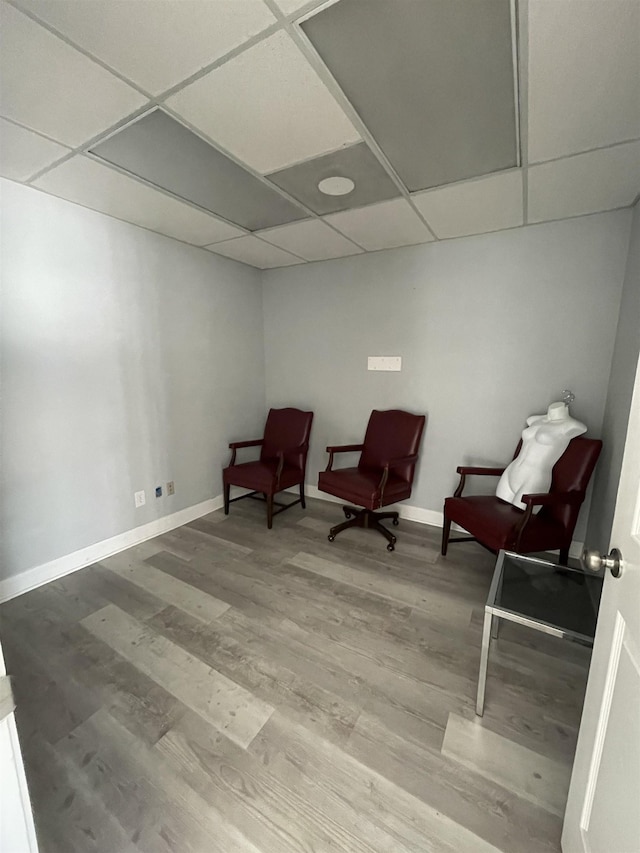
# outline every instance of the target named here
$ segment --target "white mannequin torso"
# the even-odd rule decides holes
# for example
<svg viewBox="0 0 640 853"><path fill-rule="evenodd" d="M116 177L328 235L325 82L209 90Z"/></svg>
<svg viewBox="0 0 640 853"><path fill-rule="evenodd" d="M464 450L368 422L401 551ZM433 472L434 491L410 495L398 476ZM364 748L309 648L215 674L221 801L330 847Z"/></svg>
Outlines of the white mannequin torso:
<svg viewBox="0 0 640 853"><path fill-rule="evenodd" d="M553 466L562 455L573 438L587 432L587 427L570 416L568 408L565 403L552 403L545 415L535 415L527 418L527 426L522 434L522 446L517 456L504 471L498 483L496 496L522 509L527 508L521 499L523 494L547 493L551 485Z"/></svg>

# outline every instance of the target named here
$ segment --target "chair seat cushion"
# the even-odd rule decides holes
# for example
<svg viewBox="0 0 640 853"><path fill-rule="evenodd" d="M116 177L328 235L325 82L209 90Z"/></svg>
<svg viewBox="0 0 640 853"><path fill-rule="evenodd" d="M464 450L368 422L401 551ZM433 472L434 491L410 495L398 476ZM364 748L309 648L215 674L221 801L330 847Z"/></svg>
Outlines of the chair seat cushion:
<svg viewBox="0 0 640 853"><path fill-rule="evenodd" d="M451 496L445 500L445 516L451 521L457 524L488 547L494 550L515 548L516 539L516 528L522 519L523 511L494 496L470 496L456 498ZM563 525L551 518L547 517L542 512L531 517L525 529L519 548L521 552L555 549L567 547L566 532Z"/></svg>
<svg viewBox="0 0 640 853"><path fill-rule="evenodd" d="M354 467L322 472L319 474L318 489L353 504L373 510L408 498L411 493L411 485L391 472L384 489L382 499L380 499L379 485L382 474L380 470L370 470Z"/></svg>
<svg viewBox="0 0 640 853"><path fill-rule="evenodd" d="M223 482L228 485L232 485L268 494L273 494L284 489L297 485L301 482L303 475L299 469L285 465L281 473L280 480L276 485L276 478L277 462L252 461L223 468Z"/></svg>

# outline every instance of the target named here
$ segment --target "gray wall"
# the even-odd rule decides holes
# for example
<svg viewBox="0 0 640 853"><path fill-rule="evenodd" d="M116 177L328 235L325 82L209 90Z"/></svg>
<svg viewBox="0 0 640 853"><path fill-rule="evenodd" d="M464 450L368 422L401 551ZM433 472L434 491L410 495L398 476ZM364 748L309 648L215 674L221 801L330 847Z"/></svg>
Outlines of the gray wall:
<svg viewBox="0 0 640 853"><path fill-rule="evenodd" d="M587 541L590 547L607 550L609 543L625 442L635 374L640 350L640 204L636 204L633 216L627 263L607 396L602 431L604 446L602 456L596 473L593 498L589 518Z"/></svg>
<svg viewBox="0 0 640 853"><path fill-rule="evenodd" d="M3 233L2 397L4 457L2 461L2 570L7 577L222 493L219 471L228 458L227 441L250 437L263 426L265 405L262 303L259 271L9 182L3 182ZM173 478L176 495L156 500L153 488ZM147 505L135 510L133 492L145 488Z"/></svg>
<svg viewBox="0 0 640 853"><path fill-rule="evenodd" d="M267 403L300 405L315 410L307 480L313 485L326 462L325 446L361 440L371 408L401 407L428 415L423 451L410 505L441 512L443 499L454 488L456 466L465 462L496 463L509 460L528 414L542 412L568 386L578 397L571 412L588 425L590 436L600 435L628 244L630 211L621 211L481 236L271 271L263 275ZM368 355L402 355L401 373L367 372ZM586 512L575 534L582 539Z"/></svg>

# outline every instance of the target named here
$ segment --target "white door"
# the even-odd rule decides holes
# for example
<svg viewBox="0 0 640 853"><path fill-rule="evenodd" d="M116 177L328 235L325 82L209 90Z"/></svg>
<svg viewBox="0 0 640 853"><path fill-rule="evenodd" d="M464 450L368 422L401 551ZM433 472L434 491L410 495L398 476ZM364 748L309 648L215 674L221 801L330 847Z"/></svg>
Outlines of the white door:
<svg viewBox="0 0 640 853"><path fill-rule="evenodd" d="M621 574L616 579L607 568L583 712L562 835L562 848L565 853L636 853L640 850L640 359L636 374L621 475L610 544L622 553ZM590 543L591 548L604 547L608 543Z"/></svg>
<svg viewBox="0 0 640 853"><path fill-rule="evenodd" d="M8 680L6 676L3 655L0 647L0 831L0 853L38 853L37 845L29 797L13 710L13 702Z"/></svg>

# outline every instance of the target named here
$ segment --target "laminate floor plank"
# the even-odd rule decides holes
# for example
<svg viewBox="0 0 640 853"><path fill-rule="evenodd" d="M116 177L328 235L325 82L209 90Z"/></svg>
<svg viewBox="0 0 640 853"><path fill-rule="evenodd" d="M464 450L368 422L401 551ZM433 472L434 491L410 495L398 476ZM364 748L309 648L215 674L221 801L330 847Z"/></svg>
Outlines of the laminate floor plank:
<svg viewBox="0 0 640 853"><path fill-rule="evenodd" d="M251 553L252 548L229 539L225 535L230 528L229 523L220 528L216 527L216 533L212 533L207 530L203 531L198 528L198 520L178 529L174 532L176 537L180 538L192 543L194 547L201 548L212 549L216 551L229 552L238 556L245 556Z"/></svg>
<svg viewBox="0 0 640 853"><path fill-rule="evenodd" d="M346 746L345 751L406 791L456 822L462 823L474 833L499 849L516 853L540 853L556 849L560 836L561 822L547 820L543 809L535 810L524 804L518 795L494 778L478 771L477 767L458 763L439 750L430 749L428 745L407 741L404 735L387 727L368 712L363 712L357 722Z"/></svg>
<svg viewBox="0 0 640 853"><path fill-rule="evenodd" d="M450 671L438 661L414 652L402 661L402 652L383 642L368 641L368 637L360 638L352 631L342 630L340 625L328 636L311 631L291 620L285 620L281 628L308 647L313 643L331 660L338 661L353 675L361 674L362 679L369 684L380 686L386 683L401 696L408 690L412 693L431 689L470 698L473 692L474 682L471 673ZM307 655L314 653L308 650Z"/></svg>
<svg viewBox="0 0 640 853"><path fill-rule="evenodd" d="M128 660L135 666L186 705L201 714L230 738L246 748L272 713L273 708L174 643L133 619L113 605L108 606L83 620L84 627Z"/></svg>
<svg viewBox="0 0 640 853"><path fill-rule="evenodd" d="M413 537L409 534L399 535L402 531L390 528L398 537L395 548L398 555L404 557L410 557L420 561L432 563L436 561L439 553L439 546L423 538ZM345 546L347 550L362 550L366 552L375 553L375 546L366 530L358 528L354 528L348 531L348 537L341 536L340 545ZM318 534L326 539L330 527L344 521L344 515L340 516L336 513L335 519L330 522L309 518L299 520L298 524L306 529Z"/></svg>
<svg viewBox="0 0 640 853"><path fill-rule="evenodd" d="M12 642L14 635L4 629L3 634L3 648L9 648L10 652L6 657L8 672L21 672L21 677L14 679L14 693L16 704L16 721L21 743L24 747L34 736L53 744L94 713L100 706L100 699L84 690L71 673L67 673L67 677L57 682L50 666L46 666L46 656L39 650Z"/></svg>
<svg viewBox="0 0 640 853"><path fill-rule="evenodd" d="M228 603L195 589L189 584L163 572L144 562L117 555L102 563L111 572L160 599L166 604L171 604L203 621L208 622L215 620L230 607Z"/></svg>
<svg viewBox="0 0 640 853"><path fill-rule="evenodd" d="M61 629L51 625L39 636L40 626L33 629L30 648L22 647L16 670L26 675L16 681L20 697L25 693L25 700L20 702L15 714L21 735L37 728L53 744L103 706L145 742L154 743L185 713L186 706L79 624ZM40 685L46 684L46 694L31 690L32 675L40 668Z"/></svg>
<svg viewBox="0 0 640 853"><path fill-rule="evenodd" d="M261 636L237 629L226 620L204 627L186 615L168 608L148 623L156 630L268 704L288 708L290 714L297 715L318 733L337 742L345 742L360 711L360 704L354 697L354 691L344 691L342 679L332 678L328 670L304 658L296 658L287 646L273 646Z"/></svg>
<svg viewBox="0 0 640 853"><path fill-rule="evenodd" d="M307 730L276 712L251 745L250 751L256 755L276 773L287 779L288 787L296 787L306 777L325 794L342 799L395 840L397 847L412 850L435 850L447 853L493 853L497 848L395 784L372 768L331 744L309 736Z"/></svg>
<svg viewBox="0 0 640 853"><path fill-rule="evenodd" d="M478 724L464 719L454 714L450 714L442 747L442 753L490 779L506 787L550 812L562 817L569 787L570 769L565 763L545 757Z"/></svg>
<svg viewBox="0 0 640 853"><path fill-rule="evenodd" d="M68 578L69 590L100 605L96 610L110 603L114 604L131 615L135 618L145 619L160 611L167 604L162 599L108 570L106 561L93 565L82 571L75 573ZM131 554L127 559L132 561L138 558ZM115 560L122 555L117 555L108 559ZM128 556L131 552L125 552Z"/></svg>
<svg viewBox="0 0 640 853"><path fill-rule="evenodd" d="M348 619L356 621L359 628L375 631L381 630L388 620L394 621L408 617L412 611L410 607L357 588L341 580L324 577L295 565L292 561L286 560L276 564L263 564L258 556L251 555L241 560L236 560L227 568L233 573L243 575L254 583L257 575L270 589L279 583L285 594L300 596L307 600L328 605L339 614L342 624ZM204 569L204 564L198 561L197 565Z"/></svg>
<svg viewBox="0 0 640 853"><path fill-rule="evenodd" d="M561 816L574 752L590 656L589 650L503 621L498 639L492 643L484 717L474 713L484 608L495 560L475 543L453 547L447 559L439 556L439 530L401 520L396 551L387 553L384 539L373 531L353 529L329 544L326 532L343 517L340 505L308 499L306 511L297 506L276 518L268 531L264 506L251 500L234 504L228 517L220 510L0 605L4 657L15 682L16 714L42 853L457 853L560 853Z"/></svg>
<svg viewBox="0 0 640 853"><path fill-rule="evenodd" d="M108 809L87 783L86 777L55 748L45 741L32 742L31 749L25 753L26 766L29 773L31 798L39 837L46 836L47 847L39 846L43 853L58 849L61 853L86 853L109 850L120 853L141 853L138 848L112 811Z"/></svg>
<svg viewBox="0 0 640 853"><path fill-rule="evenodd" d="M439 618L450 619L453 626L466 626L471 618L473 608L461 606L459 602L453 603L451 598L436 594L415 584L410 584L396 579L393 575L386 577L379 577L373 573L351 568L341 563L326 560L304 552L299 552L289 561L293 564L323 576L341 580L366 591L375 593L384 598L388 598L415 609L431 614L437 614Z"/></svg>
<svg viewBox="0 0 640 853"><path fill-rule="evenodd" d="M339 814L326 813L315 798L302 796L293 788L287 787L254 756L237 748L200 719L192 715L185 718L157 744L156 748L176 771L205 799L223 807L225 813L266 853L314 853L349 850L355 853L372 853L376 849L363 840L361 831L355 834L346 827L355 825L354 814L344 824Z"/></svg>
<svg viewBox="0 0 640 853"><path fill-rule="evenodd" d="M523 700L518 703L511 701L502 703L494 701L486 704L481 724L486 728L510 739L542 755L562 760L571 767L576 746L579 718L573 718L574 726L546 719L541 710ZM475 703L470 703L455 712L452 705L449 710L458 714L471 722L476 721Z"/></svg>
<svg viewBox="0 0 640 853"><path fill-rule="evenodd" d="M260 619L266 622L272 620L280 621L282 617L267 606L265 602L260 603L250 589L238 590L234 584L225 583L225 578L218 567L213 567L204 563L193 562L187 563L167 552L163 551L147 559L148 563L177 578L185 581L195 588L231 605L231 607L253 615L256 619Z"/></svg>
<svg viewBox="0 0 640 853"><path fill-rule="evenodd" d="M297 589L285 579L264 575L257 570L250 576L237 569L234 563L224 567L216 566L215 571L201 562L193 560L191 564L204 575L215 575L215 581L224 589L219 597L228 601L231 594L237 596L255 605L265 607L282 618L287 617L292 611L307 625L324 625L328 623L338 624L340 620L339 608L320 596L314 601ZM155 562L156 558L149 559Z"/></svg>
<svg viewBox="0 0 640 853"><path fill-rule="evenodd" d="M141 743L102 709L58 745L58 750L83 770L87 785L96 791L111 810L133 835L136 845L143 851L169 850L173 853L261 853L213 805L204 801L193 788L185 784L166 763L161 760L156 750Z"/></svg>

